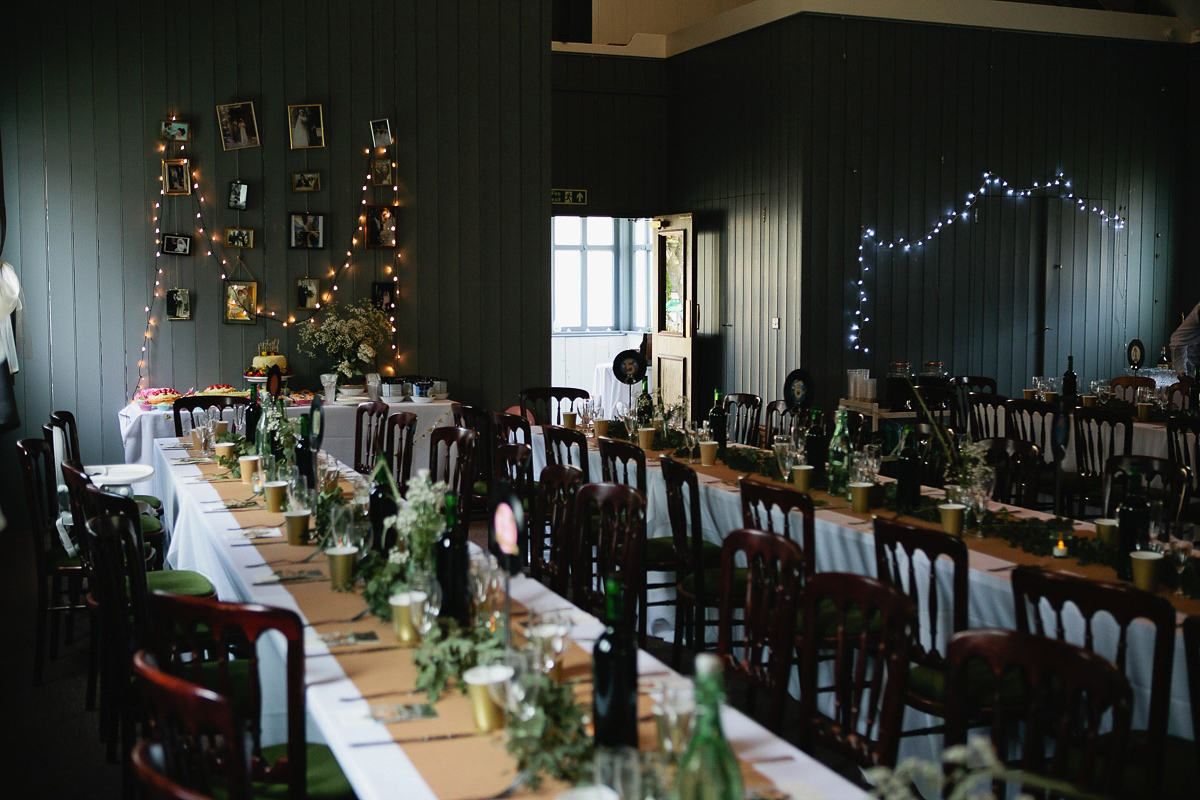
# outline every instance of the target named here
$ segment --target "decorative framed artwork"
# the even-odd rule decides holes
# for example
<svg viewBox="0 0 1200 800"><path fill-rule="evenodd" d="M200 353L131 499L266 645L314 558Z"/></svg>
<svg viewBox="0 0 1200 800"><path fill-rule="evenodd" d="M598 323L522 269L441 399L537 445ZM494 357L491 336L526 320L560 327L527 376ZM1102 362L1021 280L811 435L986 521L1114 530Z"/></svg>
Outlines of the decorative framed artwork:
<svg viewBox="0 0 1200 800"><path fill-rule="evenodd" d="M183 234L164 234L161 251L164 253L178 255L191 255L192 236Z"/></svg>
<svg viewBox="0 0 1200 800"><path fill-rule="evenodd" d="M390 128L390 120L386 119L372 120L370 123L372 136L373 146L378 147L386 147L393 144L393 140Z"/></svg>
<svg viewBox="0 0 1200 800"><path fill-rule="evenodd" d="M302 278L296 280L296 306L297 310L317 310L320 293L319 283L319 279L313 278Z"/></svg>
<svg viewBox="0 0 1200 800"><path fill-rule="evenodd" d="M191 187L189 159L185 158L162 159L162 182L164 195L173 196L185 196L191 194Z"/></svg>
<svg viewBox="0 0 1200 800"><path fill-rule="evenodd" d="M192 320L192 313L190 301L190 290L182 288L173 288L165 292L167 320Z"/></svg>
<svg viewBox="0 0 1200 800"><path fill-rule="evenodd" d="M372 185L377 186L389 186L394 183L393 172L393 166L390 158L383 156L380 156L371 158L371 165Z"/></svg>
<svg viewBox="0 0 1200 800"><path fill-rule="evenodd" d="M321 148L325 146L324 138L322 104L299 104L288 106L289 132L291 149Z"/></svg>
<svg viewBox="0 0 1200 800"><path fill-rule="evenodd" d="M253 229L239 228L225 228L225 247L230 248L253 248L254 233Z"/></svg>
<svg viewBox="0 0 1200 800"><path fill-rule="evenodd" d="M225 323L244 324L255 324L257 313L257 281L243 281L227 280L223 282L224 292L223 317Z"/></svg>
<svg viewBox="0 0 1200 800"><path fill-rule="evenodd" d="M325 249L325 214L293 213L289 215L289 247L293 249Z"/></svg>
<svg viewBox="0 0 1200 800"><path fill-rule="evenodd" d="M292 192L312 192L321 191L321 172L292 172Z"/></svg>
<svg viewBox="0 0 1200 800"><path fill-rule="evenodd" d="M228 202L228 208L236 210L245 210L247 206L248 194L248 184L236 180L230 182Z"/></svg>
<svg viewBox="0 0 1200 800"><path fill-rule="evenodd" d="M395 207L379 205L365 205L364 230L364 247L369 249L386 248L394 248L396 244L395 217Z"/></svg>
<svg viewBox="0 0 1200 800"><path fill-rule="evenodd" d="M377 308L385 312L390 312L394 308L396 283L388 281L382 282L373 282L371 290L371 303Z"/></svg>
<svg viewBox="0 0 1200 800"><path fill-rule="evenodd" d="M223 147L225 151L260 146L259 137L254 109L252 102L241 102L216 106Z"/></svg>
<svg viewBox="0 0 1200 800"><path fill-rule="evenodd" d="M190 132L190 123L177 120L162 120L160 130L160 139L166 141L190 141L191 137Z"/></svg>

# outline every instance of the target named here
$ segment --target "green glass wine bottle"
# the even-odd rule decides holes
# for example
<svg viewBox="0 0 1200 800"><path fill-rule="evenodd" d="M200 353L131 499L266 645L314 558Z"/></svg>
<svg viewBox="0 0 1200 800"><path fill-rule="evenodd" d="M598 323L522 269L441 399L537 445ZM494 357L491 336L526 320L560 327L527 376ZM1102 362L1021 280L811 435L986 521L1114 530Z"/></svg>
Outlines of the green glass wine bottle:
<svg viewBox="0 0 1200 800"><path fill-rule="evenodd" d="M743 800L743 785L738 762L730 745L723 734L720 716L720 710L724 697L722 666L720 658L710 652L696 655L695 668L695 692L696 712L695 731L678 767L677 777L679 800Z"/></svg>

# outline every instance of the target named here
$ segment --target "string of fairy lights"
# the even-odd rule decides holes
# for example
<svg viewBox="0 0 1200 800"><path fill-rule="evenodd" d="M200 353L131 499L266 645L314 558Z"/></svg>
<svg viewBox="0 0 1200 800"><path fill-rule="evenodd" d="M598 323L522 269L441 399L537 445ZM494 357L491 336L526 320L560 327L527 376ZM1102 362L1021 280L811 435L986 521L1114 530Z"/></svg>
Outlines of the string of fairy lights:
<svg viewBox="0 0 1200 800"><path fill-rule="evenodd" d="M963 221L970 219L970 209L986 195L1001 197L1030 197L1034 191L1068 189L1067 198L1074 200L1077 211L1099 216L1103 225L1111 225L1116 229L1125 228L1126 219L1076 195L1069 180L1060 170L1051 181L1035 182L1029 187L1013 188L996 173L983 172L983 181L977 189L967 193L961 207L951 211L922 234L907 240L903 237L889 241L878 237L874 229L864 227L860 239L857 258L860 268L860 273L854 287L857 294L857 305L850 324L848 339L853 350L869 354L870 348L863 343L864 326L870 322L866 281L871 268L868 258L869 254L900 248L904 253L923 252L924 245L942 233L951 229L956 220Z"/></svg>
<svg viewBox="0 0 1200 800"><path fill-rule="evenodd" d="M154 332L158 325L156 310L164 295L162 285L164 270L159 260L163 255L163 236L162 225L167 187L162 185L151 213L155 247L155 256L150 297L144 308L146 323L140 348L137 390L146 388L150 378L150 360ZM249 273L249 268L240 254L230 257L219 234L210 227L205 217L206 210L212 207L201 185L201 171L189 163L190 196L194 202L194 229L198 243L204 241L205 258L210 258L220 266L220 279L224 281L240 267ZM328 269L331 289L322 293L314 304L318 311L324 303L332 303L340 288L339 280L355 266L354 248L367 239L367 208L373 181L373 148L365 148L367 168L359 199L360 213L343 260ZM383 265L383 273L390 276L394 285L390 307L387 311L391 334L392 365L384 368L394 375L399 362L399 354L395 336L395 300L398 290L399 274L392 263ZM273 310L257 304L254 317L279 322L285 328L298 322L295 314ZM396 230L397 211L385 212L384 224L390 235L396 261L401 259ZM164 159L169 155L168 148L176 145L175 153L182 157L186 152L186 143L181 141L159 143L158 152ZM399 187L393 178L390 182L392 196L384 206L394 210L399 207ZM379 157L387 155L388 147L377 147ZM390 164L393 176L398 165L391 160ZM317 324L314 314L307 319L310 324Z"/></svg>

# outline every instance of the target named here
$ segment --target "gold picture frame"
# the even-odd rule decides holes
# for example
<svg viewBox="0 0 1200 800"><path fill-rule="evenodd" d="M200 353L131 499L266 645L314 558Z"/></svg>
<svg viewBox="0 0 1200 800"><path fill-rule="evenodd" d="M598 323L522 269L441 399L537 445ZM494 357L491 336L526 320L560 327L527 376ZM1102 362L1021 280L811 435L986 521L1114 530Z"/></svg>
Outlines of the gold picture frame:
<svg viewBox="0 0 1200 800"><path fill-rule="evenodd" d="M321 104L295 104L288 106L289 137L291 149L302 149L323 148L325 144L323 124L323 113Z"/></svg>
<svg viewBox="0 0 1200 800"><path fill-rule="evenodd" d="M162 182L163 194L167 196L186 196L192 193L192 184L189 159L185 158L173 158L171 159L162 159Z"/></svg>
<svg viewBox="0 0 1200 800"><path fill-rule="evenodd" d="M223 322L233 324L255 324L257 315L257 281L247 281L225 280L223 284Z"/></svg>
<svg viewBox="0 0 1200 800"><path fill-rule="evenodd" d="M216 105L223 149L226 151L259 146L259 138L253 102L244 102Z"/></svg>

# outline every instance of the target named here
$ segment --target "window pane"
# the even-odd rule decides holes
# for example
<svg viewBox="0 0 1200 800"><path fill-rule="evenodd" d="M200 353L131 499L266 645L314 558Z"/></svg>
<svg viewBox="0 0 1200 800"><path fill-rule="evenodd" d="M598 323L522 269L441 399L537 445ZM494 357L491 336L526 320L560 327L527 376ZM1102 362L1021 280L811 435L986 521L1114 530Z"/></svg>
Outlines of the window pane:
<svg viewBox="0 0 1200 800"><path fill-rule="evenodd" d="M553 218L554 224L554 243L558 245L580 245L582 241L582 221L580 217L558 216Z"/></svg>
<svg viewBox="0 0 1200 800"><path fill-rule="evenodd" d="M582 325L581 292L581 270L580 251L556 251L554 259L553 287L554 291L553 328L557 330Z"/></svg>
<svg viewBox="0 0 1200 800"><path fill-rule="evenodd" d="M587 246L611 246L614 242L614 219L606 217L588 217L587 222Z"/></svg>
<svg viewBox="0 0 1200 800"><path fill-rule="evenodd" d="M634 236L634 244L639 245L643 245L647 244L648 238L649 224L650 220L646 219L638 219L633 222Z"/></svg>
<svg viewBox="0 0 1200 800"><path fill-rule="evenodd" d="M614 301L615 289L613 255L610 250L587 251L587 324L589 328L610 327L615 326ZM589 223L589 235L591 227Z"/></svg>
<svg viewBox="0 0 1200 800"><path fill-rule="evenodd" d="M649 328L649 323L649 252L645 250L636 250L635 255L633 289L633 325L637 328Z"/></svg>

